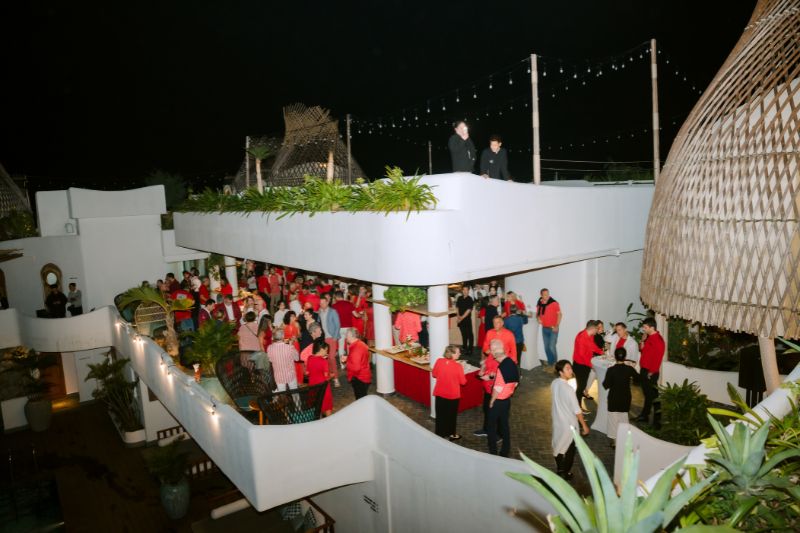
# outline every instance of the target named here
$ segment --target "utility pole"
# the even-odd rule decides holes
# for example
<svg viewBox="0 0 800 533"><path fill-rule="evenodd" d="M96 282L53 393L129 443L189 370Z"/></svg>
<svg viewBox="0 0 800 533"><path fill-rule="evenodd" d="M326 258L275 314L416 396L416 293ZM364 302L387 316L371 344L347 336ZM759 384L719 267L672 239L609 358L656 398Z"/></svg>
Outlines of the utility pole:
<svg viewBox="0 0 800 533"><path fill-rule="evenodd" d="M432 148L431 141L428 141L427 145L428 151L429 174L430 175L432 175Z"/></svg>
<svg viewBox="0 0 800 533"><path fill-rule="evenodd" d="M537 58L536 54L531 54L530 59L532 102L533 155L533 182L538 186L541 182L541 164L540 151L539 128L538 88Z"/></svg>
<svg viewBox="0 0 800 533"><path fill-rule="evenodd" d="M659 123L658 100L657 67L657 57L656 40L651 38L650 47L651 69L652 114L653 152L653 169L654 185L658 181L660 173L660 155L659 138L660 128Z"/></svg>
<svg viewBox="0 0 800 533"><path fill-rule="evenodd" d="M250 137L246 136L245 150L246 162L245 160L246 184L246 188L250 189L250 155L249 151L250 145Z"/></svg>
<svg viewBox="0 0 800 533"><path fill-rule="evenodd" d="M351 116L349 113L346 115L346 119L347 155L347 183L352 185L352 168L351 145Z"/></svg>

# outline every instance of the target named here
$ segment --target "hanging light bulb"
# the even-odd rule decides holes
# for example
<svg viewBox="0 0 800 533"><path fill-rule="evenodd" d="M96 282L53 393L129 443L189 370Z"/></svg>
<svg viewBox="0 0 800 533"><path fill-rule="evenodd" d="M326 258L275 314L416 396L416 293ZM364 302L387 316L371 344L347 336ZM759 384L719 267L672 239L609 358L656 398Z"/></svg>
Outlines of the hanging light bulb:
<svg viewBox="0 0 800 533"><path fill-rule="evenodd" d="M554 98L555 98L555 93L551 93L551 97Z"/></svg>
<svg viewBox="0 0 800 533"><path fill-rule="evenodd" d="M477 95L476 90L474 85L473 87L473 99L477 99Z"/></svg>
<svg viewBox="0 0 800 533"><path fill-rule="evenodd" d="M597 76L600 77L598 76L602 76L603 73L601 68L598 72Z"/></svg>
<svg viewBox="0 0 800 533"><path fill-rule="evenodd" d="M544 77L548 76L547 75L547 71L545 70L543 70L542 75Z"/></svg>
<svg viewBox="0 0 800 533"><path fill-rule="evenodd" d="M446 111L446 107L443 98L442 101L442 111Z"/></svg>
<svg viewBox="0 0 800 533"><path fill-rule="evenodd" d="M586 85L586 81L585 80L581 80L583 81L581 82L584 87Z"/></svg>
<svg viewBox="0 0 800 533"><path fill-rule="evenodd" d="M430 104L428 100L427 107L427 113L428 113L432 112L430 110Z"/></svg>
<svg viewBox="0 0 800 533"><path fill-rule="evenodd" d="M531 72L530 62L529 65L527 68L527 73L530 74Z"/></svg>
<svg viewBox="0 0 800 533"><path fill-rule="evenodd" d="M573 75L573 79L577 79L578 77L577 72L574 72Z"/></svg>
<svg viewBox="0 0 800 533"><path fill-rule="evenodd" d="M417 121L419 120L416 111L415 112L414 120Z"/></svg>
<svg viewBox="0 0 800 533"><path fill-rule="evenodd" d="M566 88L564 89L568 91L569 90L569 86L567 85L566 84L564 88Z"/></svg>
<svg viewBox="0 0 800 533"><path fill-rule="evenodd" d="M456 90L456 100L455 98L456 103L460 103L460 98L458 90Z"/></svg>
<svg viewBox="0 0 800 533"><path fill-rule="evenodd" d="M563 66L559 66L559 73L562 74L563 74Z"/></svg>
<svg viewBox="0 0 800 533"><path fill-rule="evenodd" d="M511 74L509 74L509 79L508 83L509 85L513 85L513 80L511 76Z"/></svg>
<svg viewBox="0 0 800 533"><path fill-rule="evenodd" d="M378 124L378 129L381 129L382 127L382 125L380 121Z"/></svg>
<svg viewBox="0 0 800 533"><path fill-rule="evenodd" d="M589 73L591 73L591 67L589 66L587 66L586 72Z"/></svg>
<svg viewBox="0 0 800 533"><path fill-rule="evenodd" d="M488 87L490 90L494 88L493 87L492 78L490 77L489 85Z"/></svg>

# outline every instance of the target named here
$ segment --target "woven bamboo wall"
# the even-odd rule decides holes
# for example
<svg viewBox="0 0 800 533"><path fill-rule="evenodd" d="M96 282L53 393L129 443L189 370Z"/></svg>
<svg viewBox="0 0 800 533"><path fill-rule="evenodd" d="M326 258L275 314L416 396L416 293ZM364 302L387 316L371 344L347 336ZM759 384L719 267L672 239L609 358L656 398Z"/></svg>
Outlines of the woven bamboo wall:
<svg viewBox="0 0 800 533"><path fill-rule="evenodd" d="M640 295L647 306L661 313L768 337L800 338L800 161L800 0L760 0L744 33L676 136L657 185L648 222Z"/></svg>

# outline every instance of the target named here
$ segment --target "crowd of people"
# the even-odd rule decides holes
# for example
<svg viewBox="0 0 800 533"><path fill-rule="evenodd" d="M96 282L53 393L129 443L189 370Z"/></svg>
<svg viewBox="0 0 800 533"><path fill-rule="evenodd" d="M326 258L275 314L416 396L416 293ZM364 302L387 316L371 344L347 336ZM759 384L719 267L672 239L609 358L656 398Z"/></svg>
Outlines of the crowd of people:
<svg viewBox="0 0 800 533"><path fill-rule="evenodd" d="M519 361L526 348L523 326L534 319L542 334L545 359L540 362L556 374L551 386L553 435L551 440L558 474L569 480L575 453L573 428L586 435L589 429L584 417L590 413L583 402L591 397L589 391L596 377L592 364L593 356L611 354L618 363L609 368L600 386L608 390L608 435L614 438L618 424L628 421L633 383L641 385L646 400L638 421L647 422L658 393L657 382L665 347L652 318L643 320L641 342L637 342L623 322L613 324L606 333L603 322L591 319L575 337L571 359L559 358L557 342L563 316L561 306L544 287L530 312L521 295L504 290L498 280L490 280L483 284L463 285L454 299L456 324L461 334L462 344L448 346L432 368L436 416L435 433L454 442L462 438L457 431L457 413L462 388L467 382L460 358L471 360L480 365L478 375L483 387L483 426L472 434L486 438L489 453L508 457L511 449L511 402L520 382ZM322 410L327 417L334 411L331 387L340 387L341 372L349 383L357 400L368 394L372 379L370 345L375 342L370 287L366 284L287 269L279 266L245 261L239 292L236 296L224 277L214 289L209 277L185 270L180 281L170 273L156 287L170 300L191 299L192 306L174 313L178 330L191 331L210 321L231 322L238 339L243 364L270 368L278 390L296 389L303 381L311 385L328 382ZM426 318L409 311L400 311L393 320L396 343L417 342L427 347Z"/></svg>

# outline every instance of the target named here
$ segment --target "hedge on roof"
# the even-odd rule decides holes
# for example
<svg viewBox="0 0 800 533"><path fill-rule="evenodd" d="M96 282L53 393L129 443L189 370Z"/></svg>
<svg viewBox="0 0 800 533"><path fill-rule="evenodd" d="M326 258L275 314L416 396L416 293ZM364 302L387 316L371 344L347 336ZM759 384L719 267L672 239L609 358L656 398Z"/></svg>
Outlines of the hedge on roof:
<svg viewBox="0 0 800 533"><path fill-rule="evenodd" d="M322 178L307 175L303 185L294 187L269 187L260 192L255 188L250 188L238 195L228 195L208 189L187 199L176 211L182 212L223 213L280 212L280 218L298 213L314 214L320 212L348 212L373 211L387 214L395 212L406 212L408 217L411 213L435 208L437 200L430 185L419 183L422 176L403 177L403 171L398 167L386 167L386 179L368 183L360 181L353 185L346 185L337 180L328 181Z"/></svg>

